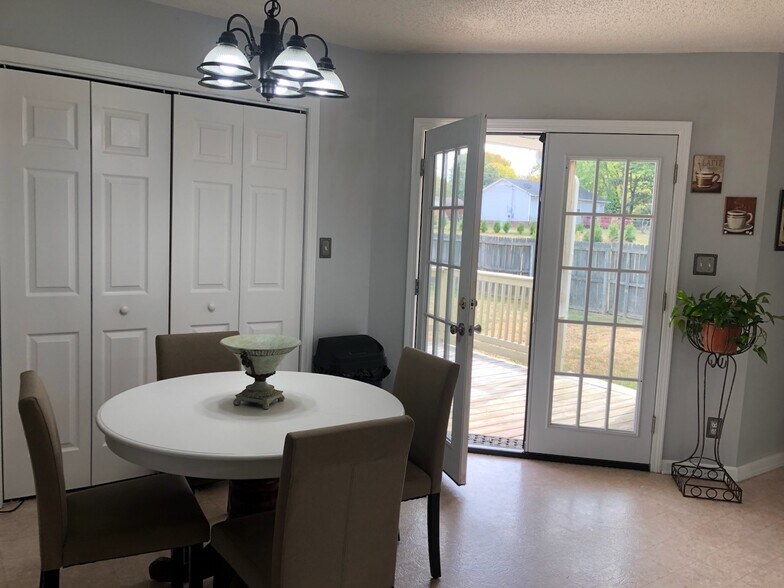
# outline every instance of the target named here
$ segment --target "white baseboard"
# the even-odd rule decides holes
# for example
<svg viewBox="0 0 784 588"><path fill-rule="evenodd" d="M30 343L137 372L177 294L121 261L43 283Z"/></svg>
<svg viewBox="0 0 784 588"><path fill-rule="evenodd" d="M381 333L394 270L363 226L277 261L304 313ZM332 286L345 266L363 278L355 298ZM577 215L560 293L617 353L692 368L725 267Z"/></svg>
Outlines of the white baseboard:
<svg viewBox="0 0 784 588"><path fill-rule="evenodd" d="M733 466L725 466L726 471L735 481L739 482L784 466L784 451L747 463L737 467ZM675 460L662 460L661 474L671 474L671 467Z"/></svg>

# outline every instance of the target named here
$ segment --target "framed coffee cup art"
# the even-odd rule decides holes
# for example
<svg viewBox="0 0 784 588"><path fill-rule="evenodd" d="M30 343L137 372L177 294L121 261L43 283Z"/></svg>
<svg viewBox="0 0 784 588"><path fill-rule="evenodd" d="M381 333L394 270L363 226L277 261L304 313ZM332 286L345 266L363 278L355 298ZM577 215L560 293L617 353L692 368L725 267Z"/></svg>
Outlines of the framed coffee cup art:
<svg viewBox="0 0 784 588"><path fill-rule="evenodd" d="M724 176L725 155L695 155L693 159L691 190L693 192L721 193Z"/></svg>
<svg viewBox="0 0 784 588"><path fill-rule="evenodd" d="M753 235L756 218L756 197L731 197L729 196L725 198L725 204L723 222L723 234L744 235Z"/></svg>
<svg viewBox="0 0 784 588"><path fill-rule="evenodd" d="M777 217L775 237L775 250L784 251L784 190L781 190L779 199Z"/></svg>

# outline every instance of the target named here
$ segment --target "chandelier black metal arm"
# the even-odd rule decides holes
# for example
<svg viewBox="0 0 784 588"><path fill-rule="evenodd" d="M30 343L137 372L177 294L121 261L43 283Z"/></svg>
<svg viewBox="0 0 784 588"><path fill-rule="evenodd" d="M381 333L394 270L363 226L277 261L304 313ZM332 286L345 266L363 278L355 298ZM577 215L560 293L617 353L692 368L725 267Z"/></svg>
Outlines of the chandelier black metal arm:
<svg viewBox="0 0 784 588"><path fill-rule="evenodd" d="M281 6L279 0L268 0L263 7L266 17L263 29L257 40L250 20L242 14L236 13L229 17L225 30L220 36L217 44L207 55L198 69L204 76L199 83L207 87L233 90L252 88L250 81L255 77L259 83L258 91L269 101L273 97L284 97L293 98L307 95L344 98L348 96L329 56L327 43L321 36L314 34L300 35L298 21L292 17L286 18L281 26L276 17L280 14ZM324 45L324 56L316 63L306 50L305 40L310 38L317 38ZM291 23L295 30L284 47L283 40L287 27ZM245 48L240 50L235 33L241 33L247 41ZM260 59L258 73L254 72L249 62L256 58ZM233 26L235 20L241 21L237 26Z"/></svg>
<svg viewBox="0 0 784 588"><path fill-rule="evenodd" d="M328 58L328 46L325 40L320 36L319 35L310 33L303 36L303 39L306 40L310 38L315 38L319 40L323 44L324 48L324 57Z"/></svg>
<svg viewBox="0 0 784 588"><path fill-rule="evenodd" d="M247 17L239 13L236 13L229 17L227 24L227 30L232 30L230 31L238 30L242 31L250 40L251 47L256 46L253 40L255 37L252 24ZM231 29L232 22L235 18L240 19L245 23L248 28L248 33L240 27L236 27L235 29Z"/></svg>

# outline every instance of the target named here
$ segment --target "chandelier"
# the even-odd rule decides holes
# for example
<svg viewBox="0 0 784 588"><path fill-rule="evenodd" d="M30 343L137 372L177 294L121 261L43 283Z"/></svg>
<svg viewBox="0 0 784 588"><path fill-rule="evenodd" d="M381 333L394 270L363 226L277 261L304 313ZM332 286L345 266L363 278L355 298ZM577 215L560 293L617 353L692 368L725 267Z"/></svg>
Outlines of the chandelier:
<svg viewBox="0 0 784 588"><path fill-rule="evenodd" d="M228 20L226 29L220 36L216 45L206 56L197 69L203 76L199 84L206 87L227 90L242 90L252 88L251 80L257 80L259 84L257 90L268 102L272 98L300 98L306 96L337 98L347 98L348 96L328 54L328 46L321 36L313 34L300 35L297 21L290 16L281 25L276 18L282 9L278 0L268 0L263 7L266 17L263 30L257 44L250 20L241 14L234 14ZM324 54L317 63L306 50L305 40L313 38L320 41L324 48ZM283 38L286 27L291 23L295 29L284 49ZM241 33L248 42L241 50L235 33ZM237 18L247 26L247 31L240 26L232 28L232 23ZM251 61L258 56L259 62L258 74L251 66Z"/></svg>

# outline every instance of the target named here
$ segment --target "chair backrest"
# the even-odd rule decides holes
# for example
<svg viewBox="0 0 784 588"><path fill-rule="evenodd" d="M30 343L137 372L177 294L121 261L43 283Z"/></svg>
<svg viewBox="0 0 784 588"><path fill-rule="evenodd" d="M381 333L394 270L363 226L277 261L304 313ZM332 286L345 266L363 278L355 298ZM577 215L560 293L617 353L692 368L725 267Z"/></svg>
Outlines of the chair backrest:
<svg viewBox="0 0 784 588"><path fill-rule="evenodd" d="M156 338L157 379L162 380L195 374L238 370L242 369L240 362L233 354L220 344L220 340L229 336L238 335L238 331L213 332L159 335Z"/></svg>
<svg viewBox="0 0 784 588"><path fill-rule="evenodd" d="M319 586L365 587L394 585L400 503L407 459L414 423L408 416L391 418L287 434L277 504L272 556L271 585L282 587Z"/></svg>
<svg viewBox="0 0 784 588"><path fill-rule="evenodd" d="M62 555L67 529L67 506L61 446L57 425L49 397L42 381L34 370L22 373L18 406L31 460L37 497L37 509L39 533L39 545L42 570L60 569L62 563Z"/></svg>
<svg viewBox="0 0 784 588"><path fill-rule="evenodd" d="M416 425L409 455L411 461L431 477L431 493L440 492L446 433L451 405L459 372L459 365L452 362L407 346L403 351L398 367L392 393L402 402L407 415L411 416Z"/></svg>

